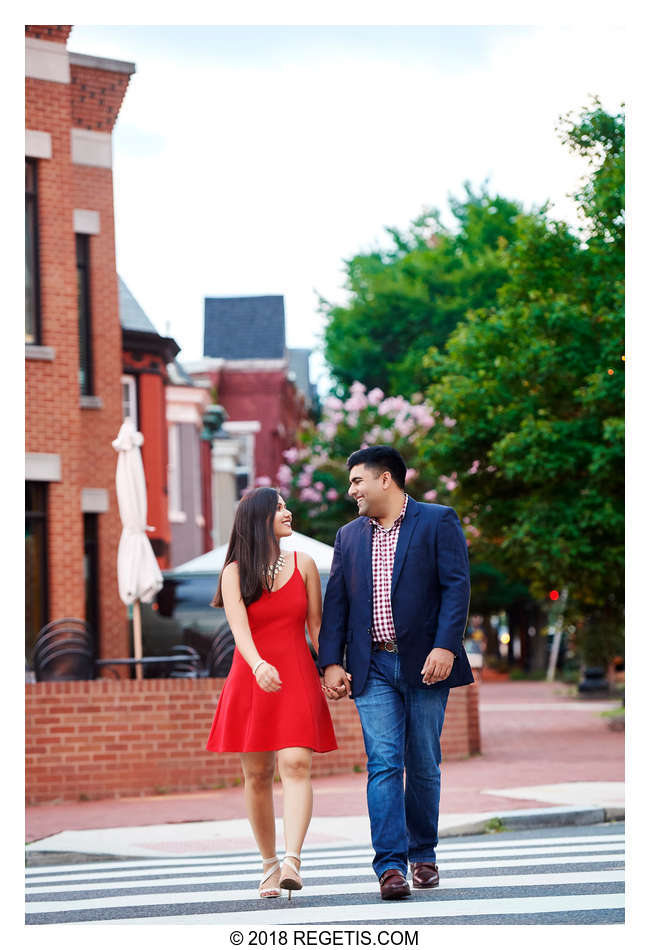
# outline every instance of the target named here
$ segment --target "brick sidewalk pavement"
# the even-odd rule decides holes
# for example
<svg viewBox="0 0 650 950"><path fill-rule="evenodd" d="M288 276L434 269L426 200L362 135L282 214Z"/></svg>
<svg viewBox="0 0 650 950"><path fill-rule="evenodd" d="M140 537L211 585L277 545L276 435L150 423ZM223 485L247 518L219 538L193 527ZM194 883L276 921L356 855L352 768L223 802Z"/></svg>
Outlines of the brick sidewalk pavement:
<svg viewBox="0 0 650 950"><path fill-rule="evenodd" d="M540 682L499 682L480 685L481 755L444 764L440 813L473 813L507 809L544 807L548 802L481 794L484 789L505 789L572 782L621 782L624 777L625 734L612 732L599 714L603 704L576 700L565 685ZM33 841L64 830L123 827L180 822L223 820L246 817L241 786L220 790L177 795L115 799L28 807L26 841ZM314 816L322 817L366 814L365 774L352 773L314 779ZM276 789L276 813L281 813L281 789Z"/></svg>

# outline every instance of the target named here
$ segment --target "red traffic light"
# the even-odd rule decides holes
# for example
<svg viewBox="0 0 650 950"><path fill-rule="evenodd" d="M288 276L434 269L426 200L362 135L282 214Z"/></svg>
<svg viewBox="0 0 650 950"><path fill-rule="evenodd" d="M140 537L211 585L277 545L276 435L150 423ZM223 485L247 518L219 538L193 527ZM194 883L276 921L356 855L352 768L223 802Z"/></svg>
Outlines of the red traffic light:
<svg viewBox="0 0 650 950"><path fill-rule="evenodd" d="M559 592L556 590L551 590L549 593L549 598L553 601L555 601L559 599Z"/></svg>

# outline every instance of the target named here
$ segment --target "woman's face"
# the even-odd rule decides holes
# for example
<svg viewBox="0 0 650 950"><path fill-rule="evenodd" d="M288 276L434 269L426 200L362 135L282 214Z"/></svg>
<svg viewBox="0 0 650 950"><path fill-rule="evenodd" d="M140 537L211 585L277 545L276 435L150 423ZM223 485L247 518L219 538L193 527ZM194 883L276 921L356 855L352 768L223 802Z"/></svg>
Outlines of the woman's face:
<svg viewBox="0 0 650 950"><path fill-rule="evenodd" d="M276 512L274 517L273 526L274 533L276 538L286 537L292 535L292 530L291 526L292 516L283 498L278 495L278 500Z"/></svg>

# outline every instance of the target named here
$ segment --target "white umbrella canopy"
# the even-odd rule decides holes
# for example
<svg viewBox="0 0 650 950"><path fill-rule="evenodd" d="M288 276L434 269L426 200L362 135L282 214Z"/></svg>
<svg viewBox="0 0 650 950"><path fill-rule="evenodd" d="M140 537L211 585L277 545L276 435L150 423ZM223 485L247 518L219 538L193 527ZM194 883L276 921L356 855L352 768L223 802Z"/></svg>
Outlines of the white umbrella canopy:
<svg viewBox="0 0 650 950"><path fill-rule="evenodd" d="M291 536L281 539L281 548L288 551L296 550L310 554L316 563L318 569L322 574L330 571L334 548L331 546L294 531ZM224 544L177 567L172 570L184 573L219 573L224 565L228 545Z"/></svg>
<svg viewBox="0 0 650 950"><path fill-rule="evenodd" d="M116 486L119 510L123 527L118 550L117 567L119 595L124 604L134 604L134 645L136 658L142 657L139 601L151 602L163 585L163 579L149 539L146 534L147 508L146 483L140 448L144 440L142 434L137 431L131 418L127 418L122 425L117 437L111 444L118 454L116 474ZM137 672L139 678L142 671L138 665Z"/></svg>

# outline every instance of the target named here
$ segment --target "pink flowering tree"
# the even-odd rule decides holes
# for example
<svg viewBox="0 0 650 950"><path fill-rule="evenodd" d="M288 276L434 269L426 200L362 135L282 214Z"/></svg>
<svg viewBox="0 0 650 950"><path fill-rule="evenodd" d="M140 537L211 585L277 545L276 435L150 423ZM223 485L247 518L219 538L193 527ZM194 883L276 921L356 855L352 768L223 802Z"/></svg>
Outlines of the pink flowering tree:
<svg viewBox="0 0 650 950"><path fill-rule="evenodd" d="M346 459L355 450L377 444L390 444L403 456L407 465L406 490L418 500L454 505L453 497L460 484L459 473L441 474L420 463L422 443L435 439L437 430L454 425L454 420L444 417L418 393L408 400L401 396L387 396L379 387L368 391L361 382L353 382L346 399L333 396L324 398L322 418L318 425L306 424L301 433L299 444L284 453L285 461L276 474L275 482L284 493L294 516L294 529L331 544L340 525L357 517L356 507L347 494L348 482ZM466 513L464 526L469 542L473 531L471 514Z"/></svg>

